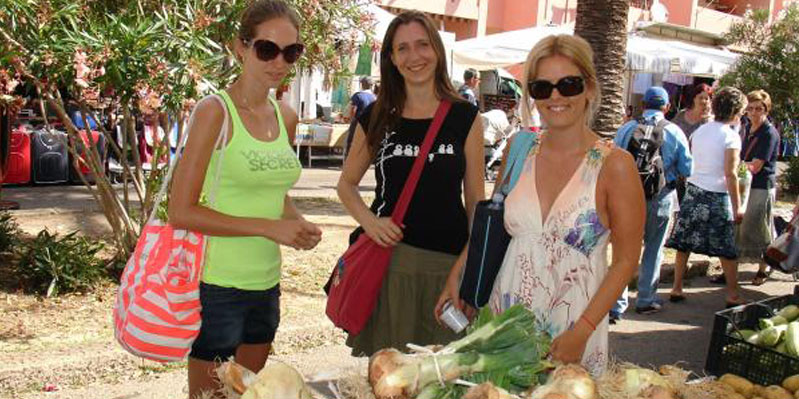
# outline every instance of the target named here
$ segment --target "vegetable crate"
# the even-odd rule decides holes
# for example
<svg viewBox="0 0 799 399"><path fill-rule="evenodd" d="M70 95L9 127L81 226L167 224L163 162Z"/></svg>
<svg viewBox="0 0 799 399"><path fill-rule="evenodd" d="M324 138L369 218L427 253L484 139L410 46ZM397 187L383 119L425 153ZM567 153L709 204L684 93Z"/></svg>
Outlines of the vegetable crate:
<svg viewBox="0 0 799 399"><path fill-rule="evenodd" d="M733 335L736 331L744 329L756 329L760 318L772 317L781 308L790 304L799 305L799 285L794 290L794 294L770 298L749 304L721 311L715 314L714 325L705 368L708 373L718 376L730 373L746 378L752 382L765 386L781 384L784 378L792 375L799 374L799 359L770 349L752 344Z"/></svg>

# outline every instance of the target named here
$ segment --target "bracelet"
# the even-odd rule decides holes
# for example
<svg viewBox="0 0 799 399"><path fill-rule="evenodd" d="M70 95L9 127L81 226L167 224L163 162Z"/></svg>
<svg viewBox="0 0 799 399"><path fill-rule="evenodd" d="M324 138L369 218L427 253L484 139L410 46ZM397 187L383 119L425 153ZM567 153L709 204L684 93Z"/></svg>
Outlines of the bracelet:
<svg viewBox="0 0 799 399"><path fill-rule="evenodd" d="M580 316L580 320L581 319L590 327L592 331L595 331L597 326L592 322L591 322L584 314Z"/></svg>

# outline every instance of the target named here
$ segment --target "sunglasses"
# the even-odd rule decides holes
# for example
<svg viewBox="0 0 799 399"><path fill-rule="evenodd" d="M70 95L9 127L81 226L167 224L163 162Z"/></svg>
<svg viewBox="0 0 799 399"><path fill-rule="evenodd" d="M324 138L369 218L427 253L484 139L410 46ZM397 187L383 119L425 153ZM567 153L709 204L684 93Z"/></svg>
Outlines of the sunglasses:
<svg viewBox="0 0 799 399"><path fill-rule="evenodd" d="M554 89L557 88L557 89L561 96L568 97L575 96L584 92L584 78L577 76L568 76L562 78L555 84L545 80L535 80L528 83L528 89L532 97L537 100L544 100L550 98Z"/></svg>
<svg viewBox="0 0 799 399"><path fill-rule="evenodd" d="M292 44L282 48L275 43L269 40L258 40L252 43L252 47L255 49L257 57L262 61L267 62L272 60L282 53L284 60L291 65L297 61L304 51L304 45L297 43Z"/></svg>

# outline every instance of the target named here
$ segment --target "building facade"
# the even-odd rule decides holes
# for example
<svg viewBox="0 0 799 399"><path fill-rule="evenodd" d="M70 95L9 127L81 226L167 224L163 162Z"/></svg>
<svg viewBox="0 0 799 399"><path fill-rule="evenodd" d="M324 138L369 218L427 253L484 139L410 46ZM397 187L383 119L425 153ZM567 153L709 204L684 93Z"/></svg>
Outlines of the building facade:
<svg viewBox="0 0 799 399"><path fill-rule="evenodd" d="M376 0L377 4L389 11L396 13L409 9L419 10L427 13L441 24L441 30L455 33L457 41L478 36L550 24L556 25L573 24L576 13L577 0ZM720 35L727 31L731 24L742 19L748 9L766 9L773 20L790 3L796 0L632 0L629 15L629 25L631 30L638 21L655 21L706 32L713 35Z"/></svg>

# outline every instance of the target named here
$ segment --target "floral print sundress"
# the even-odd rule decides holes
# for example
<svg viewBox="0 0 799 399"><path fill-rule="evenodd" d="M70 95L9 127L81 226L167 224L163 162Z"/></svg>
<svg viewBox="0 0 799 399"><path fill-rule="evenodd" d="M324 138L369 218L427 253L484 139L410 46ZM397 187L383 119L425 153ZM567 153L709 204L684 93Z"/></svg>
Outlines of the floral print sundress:
<svg viewBox="0 0 799 399"><path fill-rule="evenodd" d="M538 135L514 188L506 198L504 224L512 237L488 303L494 312L501 312L518 303L523 304L536 315L541 328L555 338L575 324L600 286L608 268L607 249L609 230L600 222L596 208L596 184L603 163L613 147L613 142L600 140L590 149L568 182L552 204L547 220L543 221L535 183L535 159L542 135ZM608 357L608 320L606 316L599 324L587 343L581 364L594 375L599 375L604 371Z"/></svg>

